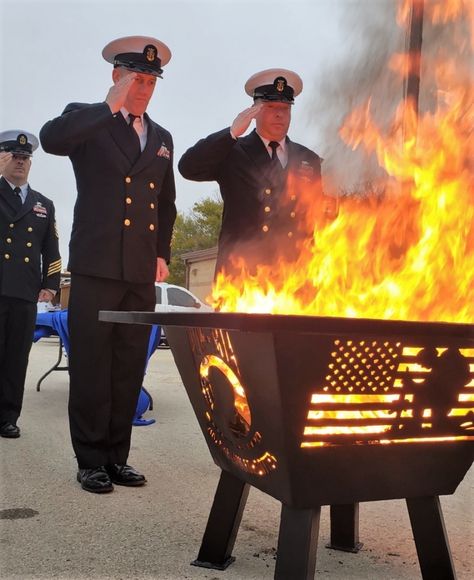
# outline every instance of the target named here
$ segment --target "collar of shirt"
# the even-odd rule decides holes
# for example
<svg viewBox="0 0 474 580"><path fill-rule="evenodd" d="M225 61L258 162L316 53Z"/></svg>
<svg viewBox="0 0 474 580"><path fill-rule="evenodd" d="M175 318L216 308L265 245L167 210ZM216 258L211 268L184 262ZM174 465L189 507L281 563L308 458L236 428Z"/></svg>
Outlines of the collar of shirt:
<svg viewBox="0 0 474 580"><path fill-rule="evenodd" d="M122 107L120 110L126 122L129 123L129 119L128 117L130 113L129 112L126 108ZM146 125L145 120L143 115L139 115L141 116L136 116L136 118L134 122L134 128L136 127L135 122L137 118L138 120L139 118L142 129L144 129Z"/></svg>
<svg viewBox="0 0 474 580"><path fill-rule="evenodd" d="M28 192L28 183L23 184L19 186L14 185L5 178L5 179L9 185L14 191L15 187L19 187L21 191L20 194L21 200L22 198L22 203L24 203L26 199Z"/></svg>
<svg viewBox="0 0 474 580"><path fill-rule="evenodd" d="M286 136L280 141L278 141L280 147L277 148L276 152L282 166L286 167L288 160L288 155L286 143ZM272 150L269 146L270 140L263 137L257 132L257 133L264 144L271 159Z"/></svg>
<svg viewBox="0 0 474 580"><path fill-rule="evenodd" d="M136 117L140 119L140 123L135 123L136 119L135 119L133 127L136 131L139 137L141 149L142 152L146 146L147 136L147 124L143 115ZM120 110L127 124L129 123L128 115L129 117L129 112L126 108L122 107Z"/></svg>

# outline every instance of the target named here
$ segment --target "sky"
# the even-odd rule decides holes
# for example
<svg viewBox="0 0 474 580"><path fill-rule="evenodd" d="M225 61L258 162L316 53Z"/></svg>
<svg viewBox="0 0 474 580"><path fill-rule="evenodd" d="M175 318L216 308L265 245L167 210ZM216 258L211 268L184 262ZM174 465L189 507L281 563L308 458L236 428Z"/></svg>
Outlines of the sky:
<svg viewBox="0 0 474 580"><path fill-rule="evenodd" d="M237 114L252 103L244 90L245 81L258 70L280 67L295 70L303 79L304 87L294 106L289 137L311 148L324 158L328 144L314 117L315 103L327 78L327 71L348 57L353 46L350 32L340 24L348 8L383 4L387 0L285 0L65 0L0 0L0 130L24 129L37 135L46 121L59 115L69 102L99 102L104 100L111 83L112 66L101 57L102 48L114 38L131 35L153 36L166 43L172 51L171 61L165 68L148 108L150 117L172 133L175 147L175 169L178 211L188 212L195 202L219 191L216 183L191 183L181 177L176 167L181 154L200 138L230 125ZM76 190L70 159L49 155L39 149L34 155L29 181L31 186L55 202L63 264L67 262L69 241Z"/></svg>

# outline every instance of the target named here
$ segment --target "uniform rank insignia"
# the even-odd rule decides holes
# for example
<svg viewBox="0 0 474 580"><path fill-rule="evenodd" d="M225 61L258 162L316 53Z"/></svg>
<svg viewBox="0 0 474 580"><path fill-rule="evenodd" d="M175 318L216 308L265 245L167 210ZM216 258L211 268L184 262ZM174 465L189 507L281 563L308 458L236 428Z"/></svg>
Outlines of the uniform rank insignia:
<svg viewBox="0 0 474 580"><path fill-rule="evenodd" d="M48 268L47 275L49 277L53 275L61 272L62 264L61 259L59 259L55 261L50 263Z"/></svg>
<svg viewBox="0 0 474 580"><path fill-rule="evenodd" d="M157 152L157 156L159 157L163 157L167 159L170 159L170 151L163 143L162 145L158 151Z"/></svg>
<svg viewBox="0 0 474 580"><path fill-rule="evenodd" d="M44 218L48 217L47 216L47 209L43 206L41 202L37 202L33 208L33 212L35 213L37 217Z"/></svg>

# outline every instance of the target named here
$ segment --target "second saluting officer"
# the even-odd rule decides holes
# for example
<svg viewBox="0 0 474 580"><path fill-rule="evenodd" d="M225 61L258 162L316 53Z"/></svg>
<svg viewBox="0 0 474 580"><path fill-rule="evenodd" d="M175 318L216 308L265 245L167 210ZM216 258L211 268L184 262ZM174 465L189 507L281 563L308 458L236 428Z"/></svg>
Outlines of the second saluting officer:
<svg viewBox="0 0 474 580"><path fill-rule="evenodd" d="M287 135L294 98L302 91L302 80L295 72L285 69L267 69L253 75L245 85L245 92L254 99L254 104L240 113L229 127L201 139L182 156L178 166L181 173L187 179L198 181L217 181L224 201L222 223L219 239L216 273L223 268L230 272L237 265L236 258L243 257L249 270L262 263L273 264L280 255L291 261L297 257L297 240L311 235L313 223L308 225L308 206L322 201L321 178L321 158L311 150L290 140ZM254 118L257 127L248 136L243 136ZM302 203L302 187L305 191L306 203Z"/></svg>
<svg viewBox="0 0 474 580"><path fill-rule="evenodd" d="M52 201L30 187L28 181L33 151L38 147L38 139L29 132L17 130L0 132L0 243L0 436L6 438L20 438L20 429L17 424L21 412L27 367L35 326L38 301L47 302L53 298L59 288L61 267L54 206Z"/></svg>
<svg viewBox="0 0 474 580"><path fill-rule="evenodd" d="M69 269L72 273L69 307L70 356L70 387L69 412L71 436L79 468L77 478L84 490L97 493L113 491L113 484L138 487L146 482L145 476L127 464L130 446L132 421L144 374L149 334L149 326L104 323L97 320L99 310L154 311L155 301L154 282L167 278L172 230L176 215L173 164L173 142L170 133L151 119L145 112L157 81L171 57L168 46L153 37L132 36L113 40L101 52L105 60L113 64L113 84L104 101L92 104L70 103L60 116L46 123L40 133L41 142L46 152L70 157L76 177L77 193L70 246Z"/></svg>

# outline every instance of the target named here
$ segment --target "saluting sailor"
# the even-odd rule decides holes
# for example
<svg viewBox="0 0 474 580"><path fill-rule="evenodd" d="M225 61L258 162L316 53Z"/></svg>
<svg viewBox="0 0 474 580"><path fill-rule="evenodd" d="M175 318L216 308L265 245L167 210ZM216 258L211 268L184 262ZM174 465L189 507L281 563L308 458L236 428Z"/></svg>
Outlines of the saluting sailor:
<svg viewBox="0 0 474 580"><path fill-rule="evenodd" d="M173 142L170 133L151 119L146 112L157 82L171 57L170 49L162 42L152 37L130 36L111 41L102 51L103 58L113 65L112 77L113 83L104 101L90 104L70 103L60 116L46 123L39 134L43 148L52 154L69 156L75 172L77 189L68 268L71 273L69 308L70 354L70 388L69 411L71 436L79 468L77 478L84 490L95 493L111 492L114 485L139 486L145 483L145 476L127 464L131 439L132 421L142 383L146 361L149 327L137 325L106 324L98 321L99 310L152 311L155 305L154 282L167 279L170 256L170 243L176 214L173 166Z"/></svg>
<svg viewBox="0 0 474 580"><path fill-rule="evenodd" d="M272 263L279 255L293 260L297 251L296 240L311 233L312 229L307 228L307 203L303 204L299 198L299 186L304 187L306 197L316 202L321 201L321 159L317 154L302 145L291 141L287 135L291 118L291 109L295 98L302 90L303 84L299 75L287 69L268 69L252 75L245 84L245 92L254 99L254 104L240 113L234 120L231 126L200 140L183 155L178 166L180 172L187 179L198 181L218 181L224 204L218 251L216 273L223 267L232 271L231 257L243 256L249 270L258 263ZM249 135L243 136L255 118L256 127Z"/></svg>
<svg viewBox="0 0 474 580"><path fill-rule="evenodd" d="M33 152L39 145L38 139L30 133L22 130L8 130L0 133L0 229L0 437L19 438L20 430L17 424L21 411L28 360L34 333L38 302L49 302L59 289L61 266L54 205L52 201L30 187L28 180Z"/></svg>

